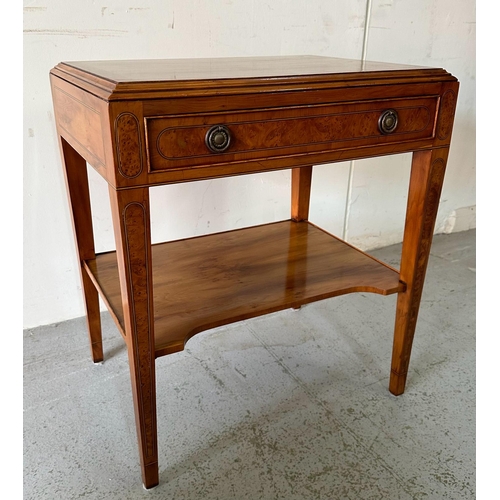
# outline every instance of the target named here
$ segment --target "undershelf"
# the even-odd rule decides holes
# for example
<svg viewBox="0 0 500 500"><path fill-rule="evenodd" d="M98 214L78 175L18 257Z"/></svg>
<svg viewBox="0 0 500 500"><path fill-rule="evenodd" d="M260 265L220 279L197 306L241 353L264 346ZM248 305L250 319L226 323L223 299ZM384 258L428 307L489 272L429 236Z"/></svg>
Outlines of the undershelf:
<svg viewBox="0 0 500 500"><path fill-rule="evenodd" d="M265 314L352 292L371 292L387 295L405 290L405 284L399 281L399 272L308 222L283 221L259 226L153 245L152 250L153 268L155 349L156 357L182 350L186 341L195 334L208 329ZM124 322L116 257L116 252L107 252L85 262L85 267L111 312L123 334Z"/></svg>

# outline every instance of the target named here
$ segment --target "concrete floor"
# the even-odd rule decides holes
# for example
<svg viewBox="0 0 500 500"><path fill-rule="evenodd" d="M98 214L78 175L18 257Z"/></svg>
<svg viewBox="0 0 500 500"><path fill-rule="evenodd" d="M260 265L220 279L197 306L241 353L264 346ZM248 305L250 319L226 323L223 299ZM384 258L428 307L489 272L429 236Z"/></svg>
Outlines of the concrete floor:
<svg viewBox="0 0 500 500"><path fill-rule="evenodd" d="M352 294L205 332L191 339L185 351L158 359L157 368L160 486L146 492L141 485L126 347L108 314L103 314L105 363L94 365L90 360L84 318L24 331L24 498L36 500L79 499L265 499L470 499L475 497L475 231L435 236L405 395L396 398L387 391L396 296L384 297L372 294ZM397 266L400 253L399 245L372 252L377 257Z"/></svg>

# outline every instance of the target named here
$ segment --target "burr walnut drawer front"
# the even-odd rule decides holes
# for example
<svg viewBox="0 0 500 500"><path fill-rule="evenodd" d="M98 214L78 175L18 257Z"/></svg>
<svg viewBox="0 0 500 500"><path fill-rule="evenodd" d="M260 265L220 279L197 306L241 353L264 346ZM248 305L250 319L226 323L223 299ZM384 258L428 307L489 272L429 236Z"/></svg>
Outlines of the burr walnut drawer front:
<svg viewBox="0 0 500 500"><path fill-rule="evenodd" d="M258 110L154 117L146 118L149 164L150 170L155 171L221 164L268 158L355 148L365 146L433 138L438 96L415 98L388 99L351 103L299 106Z"/></svg>

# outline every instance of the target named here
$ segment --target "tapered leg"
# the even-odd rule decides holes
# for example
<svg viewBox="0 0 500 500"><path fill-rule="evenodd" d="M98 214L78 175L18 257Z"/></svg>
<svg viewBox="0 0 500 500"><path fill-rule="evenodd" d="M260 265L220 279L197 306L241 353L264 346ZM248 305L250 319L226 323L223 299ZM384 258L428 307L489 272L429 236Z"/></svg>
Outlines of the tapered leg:
<svg viewBox="0 0 500 500"><path fill-rule="evenodd" d="M292 169L291 188L291 219L296 222L307 221L309 216L310 195L312 178L312 166L296 167ZM293 309L298 310L301 306L293 307ZM293 276L294 272L290 275Z"/></svg>
<svg viewBox="0 0 500 500"><path fill-rule="evenodd" d="M291 196L292 200L291 207L291 218L296 222L307 220L309 215L310 194L312 177L312 166L307 166L303 167L292 168L292 175Z"/></svg>
<svg viewBox="0 0 500 500"><path fill-rule="evenodd" d="M389 390L395 395L399 395L404 392L413 340L428 260L448 154L448 147L434 150L414 153L412 162L406 219L404 234L400 272L400 278L407 286L406 291L398 294L391 372Z"/></svg>
<svg viewBox="0 0 500 500"><path fill-rule="evenodd" d="M100 313L98 293L83 266L84 260L95 258L94 238L93 233L86 161L60 136L60 146L65 175L68 194L73 223L76 245L79 257L82 285L87 316L87 321L92 358L95 363L103 361L103 354Z"/></svg>
<svg viewBox="0 0 500 500"><path fill-rule="evenodd" d="M159 481L158 470L155 367L154 321L150 224L149 193L147 188L139 188L117 191L111 186L109 187L117 251L117 258L125 323L125 331L129 361L143 483L147 489L157 485Z"/></svg>

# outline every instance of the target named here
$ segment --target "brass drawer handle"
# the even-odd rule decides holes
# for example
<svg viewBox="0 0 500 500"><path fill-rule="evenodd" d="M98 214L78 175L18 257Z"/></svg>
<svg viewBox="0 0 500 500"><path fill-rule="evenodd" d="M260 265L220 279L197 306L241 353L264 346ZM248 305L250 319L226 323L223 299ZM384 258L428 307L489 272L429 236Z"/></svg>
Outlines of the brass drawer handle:
<svg viewBox="0 0 500 500"><path fill-rule="evenodd" d="M398 116L397 112L393 109L388 109L383 112L380 117L378 123L378 128L382 134L389 134L395 131L398 124Z"/></svg>
<svg viewBox="0 0 500 500"><path fill-rule="evenodd" d="M229 147L231 140L231 135L230 131L227 126L221 125L215 125L210 128L206 134L205 139L205 144L209 150L215 153L220 153L226 151Z"/></svg>

